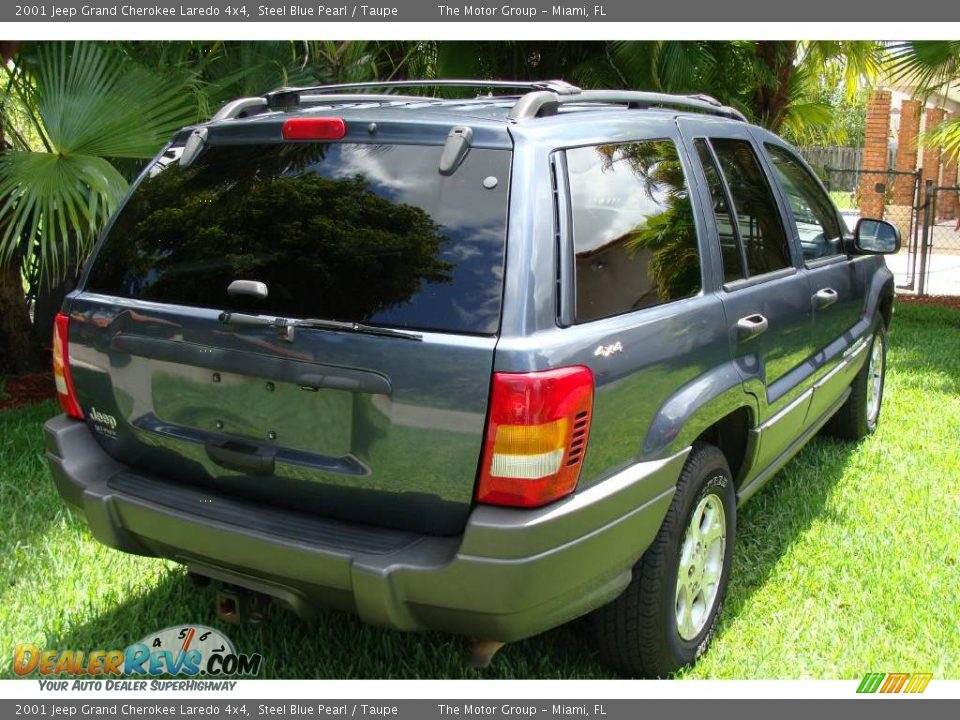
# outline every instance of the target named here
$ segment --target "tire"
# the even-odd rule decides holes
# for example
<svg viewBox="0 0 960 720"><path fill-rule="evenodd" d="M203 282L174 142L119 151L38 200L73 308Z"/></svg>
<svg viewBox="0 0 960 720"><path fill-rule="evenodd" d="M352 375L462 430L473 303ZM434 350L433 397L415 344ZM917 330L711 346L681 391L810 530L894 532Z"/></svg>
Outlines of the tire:
<svg viewBox="0 0 960 720"><path fill-rule="evenodd" d="M736 528L736 499L729 466L723 453L714 446L699 442L694 445L681 472L668 513L654 541L634 567L632 581L617 599L594 613L595 630L601 658L622 674L637 677L667 677L679 669L694 662L706 649L713 634L726 592L731 570ZM690 580L684 585L692 590L702 587L691 607L690 622L681 633L678 611L687 605L688 594L682 592L679 575L680 559L688 560L694 538L686 538L696 511L703 527L715 529L716 518L722 517L725 534L720 539L719 559L716 552L716 538L697 558L687 576ZM707 579L711 569L720 573L714 584ZM708 608L705 601L715 586Z"/></svg>
<svg viewBox="0 0 960 720"><path fill-rule="evenodd" d="M846 440L857 441L873 433L877 429L882 402L885 379L887 344L887 334L885 325L881 322L873 336L864 365L858 373L850 387L851 391L846 401L825 426L825 433Z"/></svg>

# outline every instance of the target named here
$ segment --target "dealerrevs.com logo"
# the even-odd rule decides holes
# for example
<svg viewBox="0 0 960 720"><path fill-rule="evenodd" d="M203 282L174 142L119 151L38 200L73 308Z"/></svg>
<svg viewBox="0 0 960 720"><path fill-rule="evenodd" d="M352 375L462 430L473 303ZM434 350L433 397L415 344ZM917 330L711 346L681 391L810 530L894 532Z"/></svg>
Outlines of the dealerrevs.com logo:
<svg viewBox="0 0 960 720"><path fill-rule="evenodd" d="M13 669L17 676L32 676L101 679L168 676L206 677L240 676L253 677L259 673L263 659L259 653L247 654L238 653L230 639L215 629L200 625L170 626L122 649L95 649L87 651L71 649L43 649L32 643L20 643L14 648Z"/></svg>

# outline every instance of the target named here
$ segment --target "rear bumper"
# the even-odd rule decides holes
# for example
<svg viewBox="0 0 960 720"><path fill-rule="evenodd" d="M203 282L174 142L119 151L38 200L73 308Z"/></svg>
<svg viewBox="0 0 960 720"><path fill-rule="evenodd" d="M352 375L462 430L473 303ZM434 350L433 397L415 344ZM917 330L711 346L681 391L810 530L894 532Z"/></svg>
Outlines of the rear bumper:
<svg viewBox="0 0 960 720"><path fill-rule="evenodd" d="M126 552L170 558L186 564L191 571L273 596L304 617L321 605L353 611L369 623L405 630L437 629L493 640L511 641L555 627L613 599L629 583L632 566L656 535L668 508L687 450L664 460L635 464L614 476L553 505L535 510L476 507L461 537L438 537L352 524L273 509L142 474L117 462L104 452L84 423L59 415L45 425L47 455L58 490L68 503L81 511L98 541Z"/></svg>

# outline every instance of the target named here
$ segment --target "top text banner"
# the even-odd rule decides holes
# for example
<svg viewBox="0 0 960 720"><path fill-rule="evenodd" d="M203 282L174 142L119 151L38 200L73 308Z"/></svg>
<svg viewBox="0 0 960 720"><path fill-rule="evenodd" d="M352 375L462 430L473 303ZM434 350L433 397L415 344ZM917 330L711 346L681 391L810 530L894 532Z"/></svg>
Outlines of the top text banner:
<svg viewBox="0 0 960 720"><path fill-rule="evenodd" d="M369 4L331 0L326 4L302 0L295 2L280 0L187 0L183 2L169 2L165 0L141 0L85 2L81 0L56 0L49 2L11 3L7 0L0 5L0 23L19 22L390 22L670 22L696 20L703 22L796 21L826 21L841 22L862 21L864 4L853 0L806 0L801 3L772 3L767 0L687 0L679 3L659 0L601 0L596 4L555 4L541 0L522 0L510 3L491 2L467 3L450 0L449 4L432 0L374 0ZM920 21L948 22L960 20L960 2L905 4L900 0L871 0L868 15L873 22Z"/></svg>

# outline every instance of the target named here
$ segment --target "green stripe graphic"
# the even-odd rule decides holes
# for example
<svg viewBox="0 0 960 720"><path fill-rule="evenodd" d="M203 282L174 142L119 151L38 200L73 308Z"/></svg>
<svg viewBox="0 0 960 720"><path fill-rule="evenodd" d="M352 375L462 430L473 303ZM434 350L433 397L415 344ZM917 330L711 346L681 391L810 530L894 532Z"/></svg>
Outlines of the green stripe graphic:
<svg viewBox="0 0 960 720"><path fill-rule="evenodd" d="M877 691L886 675L886 673L867 673L864 677L856 692L859 693L874 693Z"/></svg>

